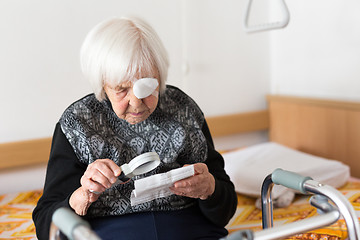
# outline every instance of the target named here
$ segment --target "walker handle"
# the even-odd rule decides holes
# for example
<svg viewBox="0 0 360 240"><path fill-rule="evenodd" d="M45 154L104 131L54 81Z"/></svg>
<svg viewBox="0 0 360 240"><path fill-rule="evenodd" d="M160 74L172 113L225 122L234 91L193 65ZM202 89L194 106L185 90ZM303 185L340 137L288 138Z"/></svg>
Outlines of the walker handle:
<svg viewBox="0 0 360 240"><path fill-rule="evenodd" d="M101 240L95 232L91 230L90 224L79 216L73 211L66 207L60 207L53 213L52 218L52 226L54 226L55 232L50 231L49 239L57 239L57 230L60 230L64 234L71 240Z"/></svg>
<svg viewBox="0 0 360 240"><path fill-rule="evenodd" d="M285 186L285 187L293 189L298 191L304 194L308 193L307 192L304 187L304 183L309 180L312 180L312 178L307 176L307 177L302 176L296 173L284 170L283 170L279 168L275 170L274 170L271 176L272 181L276 184Z"/></svg>

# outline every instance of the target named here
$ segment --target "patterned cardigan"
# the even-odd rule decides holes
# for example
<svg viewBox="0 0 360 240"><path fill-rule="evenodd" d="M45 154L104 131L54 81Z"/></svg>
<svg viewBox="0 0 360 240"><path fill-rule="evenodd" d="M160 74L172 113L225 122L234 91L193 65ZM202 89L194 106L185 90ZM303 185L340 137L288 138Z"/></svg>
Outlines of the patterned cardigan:
<svg viewBox="0 0 360 240"><path fill-rule="evenodd" d="M88 218L103 216L120 215L136 212L153 211L165 211L181 209L198 204L206 217L216 224L225 226L235 211L237 200L233 185L224 170L223 158L214 148L211 136L202 112L195 102L178 88L168 85L165 92L160 95L157 107L153 113L143 122L132 125L117 117L108 100L99 102L93 94L88 95L69 106L62 115L55 129L43 195L33 213L34 222L40 226L38 235L46 236L48 229L42 226L49 226L52 213L59 207L68 206L68 200L74 190L80 186L80 179L86 169L87 165L98 159L107 158L112 160L119 165L126 163L140 154L151 151L156 152L160 157L161 163L157 168L148 173L134 177L127 184L115 185L102 193L98 200L91 205L86 216ZM202 200L174 195L133 206L130 203L131 192L134 188L134 180L180 167L186 164L192 164L204 161L215 178L215 192L208 200Z"/></svg>

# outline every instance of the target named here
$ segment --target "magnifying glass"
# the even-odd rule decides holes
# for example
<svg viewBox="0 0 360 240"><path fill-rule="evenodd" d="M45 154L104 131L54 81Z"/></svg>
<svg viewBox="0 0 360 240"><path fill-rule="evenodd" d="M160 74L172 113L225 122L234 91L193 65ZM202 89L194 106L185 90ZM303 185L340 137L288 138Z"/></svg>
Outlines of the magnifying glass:
<svg viewBox="0 0 360 240"><path fill-rule="evenodd" d="M140 155L134 158L128 163L121 165L120 168L122 171L118 179L120 182L125 182L127 181L134 176L143 174L148 172L156 168L160 163L160 159L157 153L155 152L148 152ZM100 194L100 192L96 192L96 191L91 190L89 191L96 194ZM118 181L114 184L117 184L119 181Z"/></svg>
<svg viewBox="0 0 360 240"><path fill-rule="evenodd" d="M124 182L128 181L131 177L142 174L146 173L156 168L160 163L160 159L157 153L153 152L147 152L136 157L129 162L129 163L121 165L120 167L122 171L118 179Z"/></svg>

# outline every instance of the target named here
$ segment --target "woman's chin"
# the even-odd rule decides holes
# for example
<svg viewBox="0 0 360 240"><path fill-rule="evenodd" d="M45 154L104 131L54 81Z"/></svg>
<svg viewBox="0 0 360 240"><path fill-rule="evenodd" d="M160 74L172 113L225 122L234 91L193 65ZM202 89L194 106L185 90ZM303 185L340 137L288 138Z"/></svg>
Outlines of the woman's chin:
<svg viewBox="0 0 360 240"><path fill-rule="evenodd" d="M134 124L140 123L141 122L145 120L146 120L147 117L135 117L131 116L133 117L129 117L125 119L128 123L133 125Z"/></svg>

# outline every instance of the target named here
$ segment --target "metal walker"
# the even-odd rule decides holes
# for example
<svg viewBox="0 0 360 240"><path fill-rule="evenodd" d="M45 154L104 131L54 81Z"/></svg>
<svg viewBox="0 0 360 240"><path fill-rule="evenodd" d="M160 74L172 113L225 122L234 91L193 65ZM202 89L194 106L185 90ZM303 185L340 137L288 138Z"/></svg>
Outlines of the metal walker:
<svg viewBox="0 0 360 240"><path fill-rule="evenodd" d="M266 177L263 183L261 191L262 209L262 224L264 230L256 232L249 230L237 231L222 239L231 240L252 240L279 239L308 231L314 229L326 226L334 223L342 216L346 222L348 233L348 239L353 240L360 240L359 220L352 206L345 196L333 187L319 183L310 177L305 177L298 174L280 169L276 169L274 172ZM273 227L273 206L271 196L271 191L275 183L300 192L304 194L316 194L310 198L310 204L318 209L319 216L317 216L277 227ZM331 200L333 204L329 203L328 200Z"/></svg>

